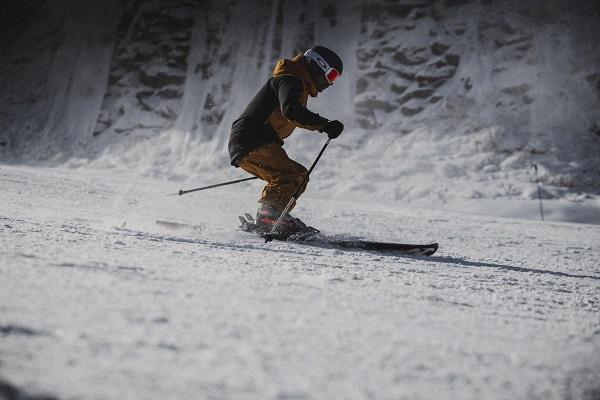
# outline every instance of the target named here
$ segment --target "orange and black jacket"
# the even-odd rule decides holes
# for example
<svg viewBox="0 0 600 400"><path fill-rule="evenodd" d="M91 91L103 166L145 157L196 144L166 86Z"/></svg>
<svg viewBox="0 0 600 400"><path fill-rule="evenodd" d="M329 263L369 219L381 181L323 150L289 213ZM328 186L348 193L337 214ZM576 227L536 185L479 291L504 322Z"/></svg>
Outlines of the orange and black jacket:
<svg viewBox="0 0 600 400"><path fill-rule="evenodd" d="M286 59L278 61L272 76L250 102L239 118L233 123L228 146L232 165L237 166L238 161L253 150L265 144L276 143L283 145L283 140L292 134L293 130L298 127L310 130L318 130L326 124L328 120L310 111L306 107L308 96L317 97L317 89L308 71L308 67L302 53L292 59Z"/></svg>

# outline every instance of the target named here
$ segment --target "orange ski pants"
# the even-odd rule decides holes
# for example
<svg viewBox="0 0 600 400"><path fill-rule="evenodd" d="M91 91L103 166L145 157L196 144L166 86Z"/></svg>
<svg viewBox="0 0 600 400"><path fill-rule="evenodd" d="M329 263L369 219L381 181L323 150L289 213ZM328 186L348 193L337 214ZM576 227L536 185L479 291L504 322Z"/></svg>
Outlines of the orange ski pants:
<svg viewBox="0 0 600 400"><path fill-rule="evenodd" d="M263 190L259 203L264 203L272 206L279 210L280 212L284 210L292 195L300 186L308 171L304 166L290 159L284 149L278 143L271 143L262 146L254 150L241 159L238 164L242 169L259 178L267 182ZM309 180L300 188L298 196L303 193ZM295 201L290 209L294 209Z"/></svg>

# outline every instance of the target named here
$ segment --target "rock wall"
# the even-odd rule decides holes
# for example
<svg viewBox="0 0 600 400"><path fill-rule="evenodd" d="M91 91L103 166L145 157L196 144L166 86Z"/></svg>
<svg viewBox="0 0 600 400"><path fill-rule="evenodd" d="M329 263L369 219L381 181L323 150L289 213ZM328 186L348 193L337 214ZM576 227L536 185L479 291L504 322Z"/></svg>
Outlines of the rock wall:
<svg viewBox="0 0 600 400"><path fill-rule="evenodd" d="M394 144L389 158L402 158L406 141L445 144L449 155L462 154L460 171L487 169L493 178L530 167L531 162L545 163L543 178L547 183L586 190L598 184L600 140L600 50L593 39L600 16L599 6L583 1L375 1L323 1L177 0L43 1L27 0L8 7L10 17L2 29L0 60L0 156L4 161L118 168L183 180L199 168L228 167L226 144L229 128L280 57L290 57L318 42L337 50L345 61L344 75L336 85L310 103L312 108L326 117L343 119L353 138L344 146L358 150L379 136ZM314 141L296 145L300 151L312 152L318 145ZM514 179L529 179L515 172Z"/></svg>

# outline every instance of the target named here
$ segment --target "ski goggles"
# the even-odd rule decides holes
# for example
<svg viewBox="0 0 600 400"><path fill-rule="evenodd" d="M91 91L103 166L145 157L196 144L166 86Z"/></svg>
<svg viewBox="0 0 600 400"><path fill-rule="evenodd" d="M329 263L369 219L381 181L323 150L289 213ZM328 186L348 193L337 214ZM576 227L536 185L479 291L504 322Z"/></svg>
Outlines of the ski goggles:
<svg viewBox="0 0 600 400"><path fill-rule="evenodd" d="M319 55L316 51L310 49L304 53L304 56L314 61L322 70L329 85L332 85L335 80L341 75L339 71L331 66L325 61L323 57Z"/></svg>

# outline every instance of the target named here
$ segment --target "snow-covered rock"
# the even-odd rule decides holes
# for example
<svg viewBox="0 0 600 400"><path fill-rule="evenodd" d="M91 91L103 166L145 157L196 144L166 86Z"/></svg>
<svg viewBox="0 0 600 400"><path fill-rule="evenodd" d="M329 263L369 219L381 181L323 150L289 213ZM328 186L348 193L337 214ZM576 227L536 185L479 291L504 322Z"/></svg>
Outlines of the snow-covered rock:
<svg viewBox="0 0 600 400"><path fill-rule="evenodd" d="M346 122L345 134L331 146L314 176L313 185L321 197L357 196L368 202L396 202L450 206L474 191L482 200L503 197L526 199L538 180L565 201L582 196L589 207L597 206L600 189L600 53L595 37L600 11L595 2L545 1L387 1L305 2L277 1L195 2L184 0L44 2L32 0L13 5L2 31L0 54L0 155L4 161L112 169L180 181L216 180L239 176L239 171L229 167L226 147L230 125L268 75L278 57L290 57L318 42L340 52L345 62L343 78L309 105L315 112ZM323 143L318 135L298 133L288 141L288 153L308 165ZM531 166L539 165L538 177Z"/></svg>

